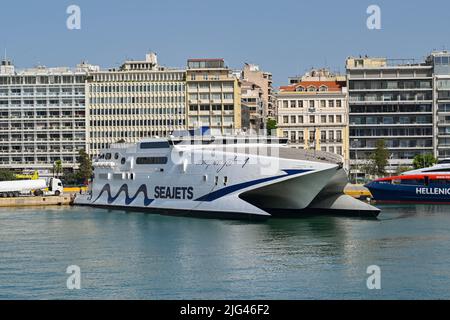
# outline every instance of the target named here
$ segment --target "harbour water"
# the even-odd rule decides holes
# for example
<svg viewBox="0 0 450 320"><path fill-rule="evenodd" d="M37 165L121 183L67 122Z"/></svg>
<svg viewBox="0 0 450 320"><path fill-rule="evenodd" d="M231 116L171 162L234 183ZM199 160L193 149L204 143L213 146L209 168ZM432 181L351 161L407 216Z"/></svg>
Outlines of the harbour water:
<svg viewBox="0 0 450 320"><path fill-rule="evenodd" d="M252 299L405 299L450 298L450 210L448 206L407 205L381 206L383 211L378 219L366 219L318 216L301 219L277 219L255 223L239 221L209 220L80 207L0 208L0 299ZM81 270L81 290L69 290L66 286L68 265L78 265ZM366 283L369 276L366 272L369 265L378 265L381 270L381 290L368 290Z"/></svg>

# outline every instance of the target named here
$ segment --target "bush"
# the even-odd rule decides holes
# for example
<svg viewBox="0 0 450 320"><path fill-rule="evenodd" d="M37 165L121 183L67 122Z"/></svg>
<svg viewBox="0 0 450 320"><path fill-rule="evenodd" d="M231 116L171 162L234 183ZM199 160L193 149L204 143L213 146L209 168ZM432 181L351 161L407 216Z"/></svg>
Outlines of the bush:
<svg viewBox="0 0 450 320"><path fill-rule="evenodd" d="M14 172L11 171L7 169L0 169L0 181L8 181L17 180L16 176L15 176Z"/></svg>

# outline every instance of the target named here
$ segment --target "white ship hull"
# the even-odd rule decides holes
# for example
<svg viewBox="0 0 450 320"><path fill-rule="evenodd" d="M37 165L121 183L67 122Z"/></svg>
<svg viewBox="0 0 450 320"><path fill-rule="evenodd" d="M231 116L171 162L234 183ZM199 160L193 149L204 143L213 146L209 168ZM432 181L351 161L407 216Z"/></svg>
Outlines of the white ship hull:
<svg viewBox="0 0 450 320"><path fill-rule="evenodd" d="M123 208L178 215L189 215L206 217L237 218L247 217L256 218L267 218L277 214L289 212L299 214L310 211L311 204L318 204L317 211L320 211L320 202L317 197L333 180L337 176L342 178L343 169L337 164L296 159L297 155L286 148L275 147L277 156L262 156L254 152L244 153L236 149L227 150L211 145L173 145L168 148L145 150L138 146L125 149L113 149L105 151L107 159L96 162L95 174L90 195L76 198L75 203L95 206ZM361 202L357 214L377 215L379 210ZM334 199L342 196L342 188L331 192ZM167 157L167 163L155 164L146 162L157 162ZM359 201L354 199L346 199L345 203Z"/></svg>

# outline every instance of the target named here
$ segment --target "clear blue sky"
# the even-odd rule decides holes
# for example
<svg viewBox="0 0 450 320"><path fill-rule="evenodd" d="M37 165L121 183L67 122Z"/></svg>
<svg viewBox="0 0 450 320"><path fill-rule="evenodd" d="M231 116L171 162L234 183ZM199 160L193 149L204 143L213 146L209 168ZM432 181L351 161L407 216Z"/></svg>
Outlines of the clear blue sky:
<svg viewBox="0 0 450 320"><path fill-rule="evenodd" d="M257 63L263 69L273 73L276 86L287 82L287 77L305 72L308 68L327 66L334 70L344 71L344 61L347 56L363 54L385 56L392 58L422 58L434 49L450 48L450 4L448 0L411 1L395 0L347 0L343 1L321 0L280 0L276 1L232 0L217 1L213 0L89 0L44 0L40 1L2 0L0 12L0 43L1 53L6 46L9 56L18 68L29 67L39 64L50 66L73 66L83 60L106 67L118 66L125 58L140 59L149 50L157 52L160 64L182 68L189 57L224 57L229 67L240 68L244 62ZM372 4L380 5L382 15L382 30L367 30L366 25L366 8ZM66 25L66 9L71 3L81 6L82 20L81 30L67 30Z"/></svg>

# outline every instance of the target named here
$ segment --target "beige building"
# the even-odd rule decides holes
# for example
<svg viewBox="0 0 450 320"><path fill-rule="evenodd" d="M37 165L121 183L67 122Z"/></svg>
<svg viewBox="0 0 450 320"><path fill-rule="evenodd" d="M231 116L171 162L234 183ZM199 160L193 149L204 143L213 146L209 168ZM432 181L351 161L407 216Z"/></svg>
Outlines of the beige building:
<svg viewBox="0 0 450 320"><path fill-rule="evenodd" d="M291 146L299 148L330 152L340 155L344 158L344 163L348 165L349 152L348 139L349 134L348 125L348 97L345 78L336 76L325 70L313 70L297 80L290 78L290 85L281 87L276 96L277 100L277 107L278 127L281 134L289 139Z"/></svg>
<svg viewBox="0 0 450 320"><path fill-rule="evenodd" d="M253 83L248 81L242 80L241 83L241 110L242 126L243 130L258 130L263 128L263 123L264 119L262 115L263 113L263 92L262 88Z"/></svg>
<svg viewBox="0 0 450 320"><path fill-rule="evenodd" d="M191 129L203 126L207 126L211 128L211 132L218 134L229 134L241 128L241 90L239 81L225 65L223 59L189 59L187 63L188 67L186 73L188 115L187 119L188 128Z"/></svg>
<svg viewBox="0 0 450 320"><path fill-rule="evenodd" d="M261 92L261 98L260 96L261 103L262 113L261 115L263 119L270 118L275 119L275 99L272 84L272 74L268 72L261 71L258 65L250 64L246 63L242 71L242 80L251 83L260 88Z"/></svg>
<svg viewBox="0 0 450 320"><path fill-rule="evenodd" d="M160 136L168 136L173 130L186 130L186 113L185 84L186 70L170 69L158 65L157 58L154 53L146 54L146 59L142 61L127 61L117 70L91 72L86 84L87 147L89 155L97 155L101 149L106 148L112 143L121 142L134 143L145 137Z"/></svg>

